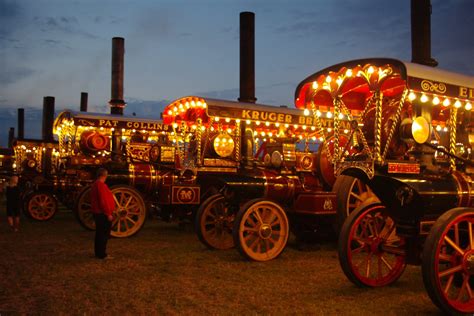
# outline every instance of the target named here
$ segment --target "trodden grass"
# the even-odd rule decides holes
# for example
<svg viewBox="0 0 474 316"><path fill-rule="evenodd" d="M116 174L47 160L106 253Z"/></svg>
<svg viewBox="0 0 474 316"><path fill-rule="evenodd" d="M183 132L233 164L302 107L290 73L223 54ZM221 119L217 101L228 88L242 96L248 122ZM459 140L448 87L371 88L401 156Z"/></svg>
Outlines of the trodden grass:
<svg viewBox="0 0 474 316"><path fill-rule="evenodd" d="M205 248L198 240L190 228L184 229L175 224L164 223L155 219L147 221L144 228L136 236L126 239L110 239L108 249L114 260L100 261L92 258L93 240L94 233L84 230L69 212L61 212L49 222L41 223L23 220L20 233L13 233L8 227L3 213L0 220L0 314L132 314L262 314L365 315L386 315L441 314L428 298L422 283L420 267L408 267L404 274L396 284L382 289L359 289L347 280L339 267L335 244L329 243L303 251L297 250L291 242L282 255L272 262L260 263L245 261L236 250L222 251L212 251Z"/></svg>

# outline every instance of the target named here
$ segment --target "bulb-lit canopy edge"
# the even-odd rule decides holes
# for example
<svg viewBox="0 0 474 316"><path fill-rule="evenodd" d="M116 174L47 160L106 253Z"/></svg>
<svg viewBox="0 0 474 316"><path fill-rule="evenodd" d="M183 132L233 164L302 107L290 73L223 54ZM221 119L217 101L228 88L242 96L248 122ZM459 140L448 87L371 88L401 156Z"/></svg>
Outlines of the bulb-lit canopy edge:
<svg viewBox="0 0 474 316"><path fill-rule="evenodd" d="M448 99L450 105L460 101L467 110L471 110L474 99L474 77L417 64L404 62L395 59L385 58L371 58L344 62L321 70L303 80L297 87L295 93L295 107L300 108L308 108L312 100L317 107L331 107L334 96L330 93L337 89L338 96L342 96L344 102L350 110L360 109L365 100L371 95L373 87L379 88L383 94L390 97L400 95L406 87L421 99L422 94L428 95L427 100L443 100ZM390 74L386 80L381 80L379 87L376 82L380 77L380 71L389 70ZM364 74L371 79L364 78Z"/></svg>

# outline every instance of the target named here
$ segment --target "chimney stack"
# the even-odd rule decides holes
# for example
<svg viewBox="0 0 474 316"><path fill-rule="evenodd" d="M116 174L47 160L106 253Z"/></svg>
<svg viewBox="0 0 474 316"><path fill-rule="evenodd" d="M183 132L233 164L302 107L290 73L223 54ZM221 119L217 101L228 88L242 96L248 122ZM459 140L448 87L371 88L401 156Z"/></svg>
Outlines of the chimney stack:
<svg viewBox="0 0 474 316"><path fill-rule="evenodd" d="M123 87L124 81L124 38L118 37L114 37L112 40L112 69L111 92L111 100L108 102L111 107L111 114L116 114L123 115L123 110L126 104L123 97L124 93Z"/></svg>
<svg viewBox="0 0 474 316"><path fill-rule="evenodd" d="M81 92L80 109L81 112L87 112L88 106L88 93L86 92Z"/></svg>
<svg viewBox="0 0 474 316"><path fill-rule="evenodd" d="M54 138L53 137L54 112L55 102L55 98L51 96L48 96L44 97L43 105L42 130L42 137L43 141L48 142L52 142Z"/></svg>
<svg viewBox="0 0 474 316"><path fill-rule="evenodd" d="M18 111L18 135L17 139L22 140L24 139L24 110L23 108L19 108Z"/></svg>
<svg viewBox="0 0 474 316"><path fill-rule="evenodd" d="M438 65L437 61L431 57L431 5L430 0L411 0L411 29L412 51L412 62L434 67Z"/></svg>
<svg viewBox="0 0 474 316"><path fill-rule="evenodd" d="M252 12L241 12L240 15L240 95L238 100L241 102L255 103L256 100L255 95L255 14Z"/></svg>
<svg viewBox="0 0 474 316"><path fill-rule="evenodd" d="M14 127L10 127L8 135L8 148L12 148L13 144L14 134L15 130L14 132Z"/></svg>

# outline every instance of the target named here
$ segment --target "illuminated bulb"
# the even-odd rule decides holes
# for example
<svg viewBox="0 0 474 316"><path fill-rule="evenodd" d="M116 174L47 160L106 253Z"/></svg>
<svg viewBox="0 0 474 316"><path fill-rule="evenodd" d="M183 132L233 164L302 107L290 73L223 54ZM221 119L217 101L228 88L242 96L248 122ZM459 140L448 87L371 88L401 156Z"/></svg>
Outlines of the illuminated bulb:
<svg viewBox="0 0 474 316"><path fill-rule="evenodd" d="M211 126L210 129L212 131L214 131L215 130L213 126Z"/></svg>
<svg viewBox="0 0 474 316"><path fill-rule="evenodd" d="M437 125L436 128L437 131L441 131L442 129L443 128L439 125Z"/></svg>
<svg viewBox="0 0 474 316"><path fill-rule="evenodd" d="M237 120L234 122L239 123L242 121L240 119L235 119Z"/></svg>
<svg viewBox="0 0 474 316"><path fill-rule="evenodd" d="M316 137L314 135L312 138L313 141L316 141Z"/></svg>
<svg viewBox="0 0 474 316"><path fill-rule="evenodd" d="M312 85L312 87L315 91L318 87L318 84L315 80Z"/></svg>
<svg viewBox="0 0 474 316"><path fill-rule="evenodd" d="M134 129L131 131L134 133L137 131ZM175 124L177 125L176 122Z"/></svg>
<svg viewBox="0 0 474 316"><path fill-rule="evenodd" d="M271 125L269 124L271 123L267 122L265 124L267 127Z"/></svg>
<svg viewBox="0 0 474 316"><path fill-rule="evenodd" d="M460 108L462 104L461 103L459 100L455 100L457 101L454 103L455 108Z"/></svg>
<svg viewBox="0 0 474 316"><path fill-rule="evenodd" d="M347 134L349 132L348 129L344 129L344 133Z"/></svg>
<svg viewBox="0 0 474 316"><path fill-rule="evenodd" d="M266 142L268 140L265 138L263 138L263 142Z"/></svg>
<svg viewBox="0 0 474 316"><path fill-rule="evenodd" d="M467 102L465 105L465 109L467 110L471 110L472 108L472 107L471 103Z"/></svg>
<svg viewBox="0 0 474 316"><path fill-rule="evenodd" d="M446 127L444 127L443 131L446 132L448 132L448 128Z"/></svg>
<svg viewBox="0 0 474 316"><path fill-rule="evenodd" d="M341 121L344 117L345 116L341 113L339 113L338 117Z"/></svg>
<svg viewBox="0 0 474 316"><path fill-rule="evenodd" d="M229 138L229 143L233 143L234 142L232 138L230 140Z"/></svg>
<svg viewBox="0 0 474 316"><path fill-rule="evenodd" d="M443 106L447 107L451 104L450 103L449 99L445 99L443 102Z"/></svg>
<svg viewBox="0 0 474 316"><path fill-rule="evenodd" d="M196 103L193 99L191 102L191 107L195 107L196 105ZM200 101L197 102L200 103Z"/></svg>
<svg viewBox="0 0 474 316"><path fill-rule="evenodd" d="M353 76L352 75L352 70L350 69L349 68L346 72L346 76L349 77Z"/></svg>
<svg viewBox="0 0 474 316"><path fill-rule="evenodd" d="M311 130L314 131L316 130L316 127L315 126L311 126Z"/></svg>
<svg viewBox="0 0 474 316"><path fill-rule="evenodd" d="M326 77L326 80L324 80L328 83L330 83L332 80L331 76Z"/></svg>
<svg viewBox="0 0 474 316"><path fill-rule="evenodd" d="M173 109L173 112L177 112L178 110L179 109L175 106Z"/></svg>
<svg viewBox="0 0 474 316"><path fill-rule="evenodd" d="M256 121L255 123L258 127L260 125L260 121Z"/></svg>
<svg viewBox="0 0 474 316"><path fill-rule="evenodd" d="M441 102L440 101L438 97L434 97L432 101L433 103L433 105L437 105Z"/></svg>
<svg viewBox="0 0 474 316"><path fill-rule="evenodd" d="M330 112L327 112L326 117L328 118L332 118L333 117L332 112L328 111Z"/></svg>
<svg viewBox="0 0 474 316"><path fill-rule="evenodd" d="M256 136L258 135L258 132L256 131L254 131L253 135Z"/></svg>
<svg viewBox="0 0 474 316"><path fill-rule="evenodd" d="M167 113L169 114L167 115L172 115L174 113L170 110L169 109Z"/></svg>
<svg viewBox="0 0 474 316"><path fill-rule="evenodd" d="M266 135L265 132L262 131L261 134L262 137Z"/></svg>
<svg viewBox="0 0 474 316"><path fill-rule="evenodd" d="M230 118L226 118L225 120L227 123L230 122Z"/></svg>
<svg viewBox="0 0 474 316"><path fill-rule="evenodd" d="M205 131L206 130L205 126L201 126L201 131Z"/></svg>
<svg viewBox="0 0 474 316"><path fill-rule="evenodd" d="M214 119L217 123L220 119L219 117L215 117Z"/></svg>
<svg viewBox="0 0 474 316"><path fill-rule="evenodd" d="M371 65L368 69L368 73L371 74L374 72L374 69Z"/></svg>
<svg viewBox="0 0 474 316"><path fill-rule="evenodd" d="M125 132L125 129L123 127L121 131L124 132Z"/></svg>
<svg viewBox="0 0 474 316"><path fill-rule="evenodd" d="M202 105L203 108L207 108L207 104L204 102Z"/></svg>
<svg viewBox="0 0 474 316"><path fill-rule="evenodd" d="M332 131L332 128L327 128L327 131L330 132Z"/></svg>
<svg viewBox="0 0 474 316"><path fill-rule="evenodd" d="M189 102L186 102L185 105L188 110L190 107L190 106Z"/></svg>
<svg viewBox="0 0 474 316"><path fill-rule="evenodd" d="M341 85L343 81L342 78L338 78L336 81L336 83L340 86Z"/></svg>
<svg viewBox="0 0 474 316"><path fill-rule="evenodd" d="M285 128L288 128L289 126L289 124L285 124Z"/></svg>
<svg viewBox="0 0 474 316"><path fill-rule="evenodd" d="M293 127L295 128L293 129L295 129L299 128L298 127L297 123L296 125L295 123Z"/></svg>
<svg viewBox="0 0 474 316"><path fill-rule="evenodd" d="M408 98L411 102L412 101L416 99L416 94L412 92L410 92L408 96Z"/></svg>
<svg viewBox="0 0 474 316"><path fill-rule="evenodd" d="M232 132L231 128L228 128L227 131L229 134Z"/></svg>
<svg viewBox="0 0 474 316"><path fill-rule="evenodd" d="M248 125L252 122L250 120L246 120L246 124Z"/></svg>
<svg viewBox="0 0 474 316"><path fill-rule="evenodd" d="M182 110L183 108L183 104L180 103L179 105L179 109Z"/></svg>
<svg viewBox="0 0 474 316"><path fill-rule="evenodd" d="M216 142L220 142L220 138L218 137L216 137L215 140Z"/></svg>
<svg viewBox="0 0 474 316"><path fill-rule="evenodd" d="M304 138L302 137L304 136L300 135L298 136L300 140Z"/></svg>
<svg viewBox="0 0 474 316"><path fill-rule="evenodd" d="M319 141L323 142L324 140L324 138L323 137L319 137Z"/></svg>
<svg viewBox="0 0 474 316"><path fill-rule="evenodd" d="M274 136L273 135L273 133L269 132L268 135L270 137Z"/></svg>
<svg viewBox="0 0 474 316"><path fill-rule="evenodd" d="M144 130L142 130L142 133L146 133L146 131Z"/></svg>
<svg viewBox="0 0 474 316"><path fill-rule="evenodd" d="M278 127L280 126L280 123L275 123L275 126Z"/></svg>
<svg viewBox="0 0 474 316"><path fill-rule="evenodd" d="M420 99L420 100L422 103L426 103L428 101L428 97L424 94L423 94Z"/></svg>
<svg viewBox="0 0 474 316"><path fill-rule="evenodd" d="M318 109L316 112L317 117L321 117L321 113Z"/></svg>
<svg viewBox="0 0 474 316"><path fill-rule="evenodd" d="M190 104L194 107L196 104L199 108L202 104L201 101L197 101L197 102L194 106L193 103Z"/></svg>
<svg viewBox="0 0 474 316"><path fill-rule="evenodd" d="M191 127L194 131L197 127L196 125L192 125Z"/></svg>
<svg viewBox="0 0 474 316"><path fill-rule="evenodd" d="M116 130L112 127L111 130L112 131Z"/></svg>
<svg viewBox="0 0 474 316"><path fill-rule="evenodd" d="M302 127L303 130L306 130L307 128L306 124L305 126L304 124Z"/></svg>
<svg viewBox="0 0 474 316"><path fill-rule="evenodd" d="M304 112L303 112L305 116L308 116L310 113L308 109L304 109Z"/></svg>

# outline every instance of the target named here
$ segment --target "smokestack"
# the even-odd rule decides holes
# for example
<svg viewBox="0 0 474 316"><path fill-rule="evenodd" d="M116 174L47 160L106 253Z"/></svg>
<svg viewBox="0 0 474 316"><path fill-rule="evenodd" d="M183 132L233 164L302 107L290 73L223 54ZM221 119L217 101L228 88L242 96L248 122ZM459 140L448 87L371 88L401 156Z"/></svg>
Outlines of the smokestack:
<svg viewBox="0 0 474 316"><path fill-rule="evenodd" d="M111 90L111 100L108 102L111 107L111 114L116 114L123 115L123 110L126 104L123 99L124 92L123 88L124 78L124 38L118 37L114 37L112 40L112 67Z"/></svg>
<svg viewBox="0 0 474 316"><path fill-rule="evenodd" d="M19 108L18 111L18 135L17 139L22 140L24 139L24 110L23 108Z"/></svg>
<svg viewBox="0 0 474 316"><path fill-rule="evenodd" d="M238 101L245 102L255 103L256 99L255 96L255 14L252 12L241 12L240 15L240 95Z"/></svg>
<svg viewBox="0 0 474 316"><path fill-rule="evenodd" d="M54 116L55 98L51 96L46 96L45 98L44 96L43 106L43 110L42 133L42 137L43 141L48 142L52 142L53 140L53 132Z"/></svg>
<svg viewBox="0 0 474 316"><path fill-rule="evenodd" d="M412 57L412 62L434 67L438 65L437 61L431 57L431 5L430 0L411 0L411 23Z"/></svg>
<svg viewBox="0 0 474 316"><path fill-rule="evenodd" d="M10 127L8 135L8 148L12 148L13 144L14 135L15 131L13 127Z"/></svg>
<svg viewBox="0 0 474 316"><path fill-rule="evenodd" d="M81 92L80 109L81 112L87 112L88 104L88 93L86 92Z"/></svg>

